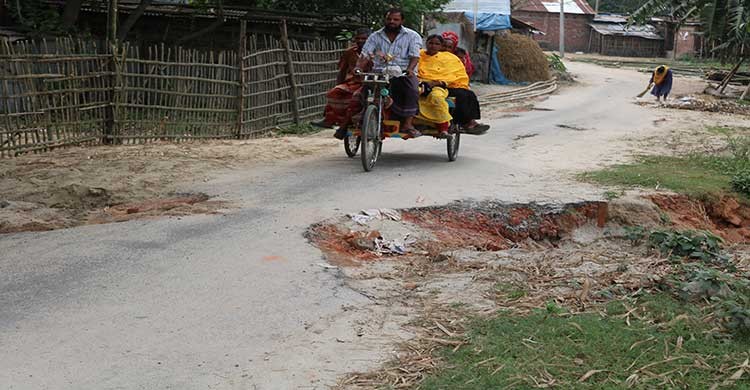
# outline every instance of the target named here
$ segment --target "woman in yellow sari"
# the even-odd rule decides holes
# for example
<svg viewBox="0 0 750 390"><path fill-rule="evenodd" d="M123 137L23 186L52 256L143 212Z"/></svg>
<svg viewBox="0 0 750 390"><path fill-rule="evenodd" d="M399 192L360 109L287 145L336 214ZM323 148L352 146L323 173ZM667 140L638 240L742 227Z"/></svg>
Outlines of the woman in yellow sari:
<svg viewBox="0 0 750 390"><path fill-rule="evenodd" d="M428 36L426 49L421 52L420 57L418 75L422 85L431 90L427 95L420 100L420 115L433 122L440 123L441 119L450 118L445 96L456 97L456 106L454 110L454 118L464 131L471 133L482 133L488 130L489 126L477 123L475 119L480 119L480 109L476 95L469 88L469 79L462 61L452 53L441 51L444 43L443 37L437 34Z"/></svg>

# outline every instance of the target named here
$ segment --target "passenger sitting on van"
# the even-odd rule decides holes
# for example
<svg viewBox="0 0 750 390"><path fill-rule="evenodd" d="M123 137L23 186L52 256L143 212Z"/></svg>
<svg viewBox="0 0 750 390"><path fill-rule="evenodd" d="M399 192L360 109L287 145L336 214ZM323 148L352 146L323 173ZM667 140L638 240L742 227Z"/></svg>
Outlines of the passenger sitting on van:
<svg viewBox="0 0 750 390"><path fill-rule="evenodd" d="M469 55L467 51L459 47L458 46L459 40L458 35L454 32L450 31L442 32L442 36L444 40L443 51L451 52L460 58L466 70L467 75L470 77L472 76L475 70L473 64Z"/></svg>
<svg viewBox="0 0 750 390"><path fill-rule="evenodd" d="M419 79L423 84L432 89L432 93L440 93L440 90L447 90L447 96L455 97L456 101L453 117L466 133L480 134L488 130L490 126L477 123L476 120L481 118L479 104L476 95L469 88L469 78L460 59L453 54L445 51L440 51L444 44L444 38L439 35L430 35L427 39L427 50L421 50L418 73ZM443 109L447 110L447 103Z"/></svg>

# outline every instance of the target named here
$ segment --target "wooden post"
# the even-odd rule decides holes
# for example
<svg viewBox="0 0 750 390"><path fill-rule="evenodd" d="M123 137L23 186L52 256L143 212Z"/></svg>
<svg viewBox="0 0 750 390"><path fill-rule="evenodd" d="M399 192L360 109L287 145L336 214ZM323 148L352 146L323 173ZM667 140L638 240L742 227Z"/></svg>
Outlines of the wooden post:
<svg viewBox="0 0 750 390"><path fill-rule="evenodd" d="M237 138L241 138L244 118L244 99L246 84L246 76L244 68L245 59L247 47L247 24L246 20L240 20L240 31L238 51L238 69L239 73L238 106L237 133Z"/></svg>
<svg viewBox="0 0 750 390"><path fill-rule="evenodd" d="M122 49L122 57L120 58L120 50L119 46L115 44L109 45L110 55L108 67L110 82L110 99L105 116L105 126L102 141L103 144L115 144L114 138L117 126L119 106L119 91L122 80L122 71L121 67L124 66L125 56L125 49Z"/></svg>
<svg viewBox="0 0 750 390"><path fill-rule="evenodd" d="M559 29L559 49L560 57L563 58L565 57L565 17L564 4L565 0L560 0L560 9L559 20L560 24Z"/></svg>
<svg viewBox="0 0 750 390"><path fill-rule="evenodd" d="M110 44L117 41L117 22L118 4L118 0L109 0L108 16L107 35L107 39Z"/></svg>
<svg viewBox="0 0 750 390"><path fill-rule="evenodd" d="M746 100L747 97L750 92L750 82L747 87L743 93L740 98L740 100Z"/></svg>
<svg viewBox="0 0 750 390"><path fill-rule="evenodd" d="M730 82L731 80L739 69L741 65L744 61L744 57L742 57L738 63L733 67L721 83L719 89L719 94L723 94L726 88Z"/></svg>
<svg viewBox="0 0 750 390"><path fill-rule="evenodd" d="M286 53L288 73L289 74L291 93L290 92L294 122L296 124L300 124L299 107L297 85L295 78L293 59L288 36L286 20L283 19L280 26L281 30L281 43Z"/></svg>

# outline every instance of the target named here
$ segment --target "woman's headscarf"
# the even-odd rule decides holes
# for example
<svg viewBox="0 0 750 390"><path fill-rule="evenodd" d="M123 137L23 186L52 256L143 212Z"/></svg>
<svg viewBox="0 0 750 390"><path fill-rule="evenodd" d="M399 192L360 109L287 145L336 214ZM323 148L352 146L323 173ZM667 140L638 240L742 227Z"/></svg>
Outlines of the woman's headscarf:
<svg viewBox="0 0 750 390"><path fill-rule="evenodd" d="M445 39L450 40L453 42L453 46L451 49L452 53L456 48L457 47L459 42L459 38L457 34L454 32L450 31L446 31L441 34L444 40Z"/></svg>
<svg viewBox="0 0 750 390"><path fill-rule="evenodd" d="M664 65L660 65L662 66L657 67L653 73L653 82L657 85L659 85L663 83L668 73L669 69L670 68Z"/></svg>

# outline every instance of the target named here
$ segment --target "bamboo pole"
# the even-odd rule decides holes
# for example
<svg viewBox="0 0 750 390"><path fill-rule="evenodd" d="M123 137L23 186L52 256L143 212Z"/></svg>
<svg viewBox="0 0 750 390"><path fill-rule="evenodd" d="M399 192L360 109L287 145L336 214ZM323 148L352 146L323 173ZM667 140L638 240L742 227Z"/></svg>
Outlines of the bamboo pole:
<svg viewBox="0 0 750 390"><path fill-rule="evenodd" d="M247 39L246 35L247 24L246 20L241 20L240 25L240 31L238 52L237 67L239 84L237 102L238 100L237 125L236 134L237 138L241 138L243 129L243 116L245 101L244 103L246 77L245 72L243 69L244 59L246 55L247 45Z"/></svg>
<svg viewBox="0 0 750 390"><path fill-rule="evenodd" d="M740 60L731 70L728 74L724 79L720 85L719 92L721 94L723 94L726 88L730 82L731 80L739 69L741 65L744 61L744 57L740 59Z"/></svg>
<svg viewBox="0 0 750 390"><path fill-rule="evenodd" d="M290 83L290 93L292 104L292 111L295 124L299 124L299 103L297 97L297 89L294 71L294 66L292 54L288 37L286 20L282 20L280 25L281 31L281 43L286 52L287 66Z"/></svg>
<svg viewBox="0 0 750 390"><path fill-rule="evenodd" d="M108 15L107 35L107 39L110 44L114 44L117 40L117 22L118 4L118 0L109 0Z"/></svg>

